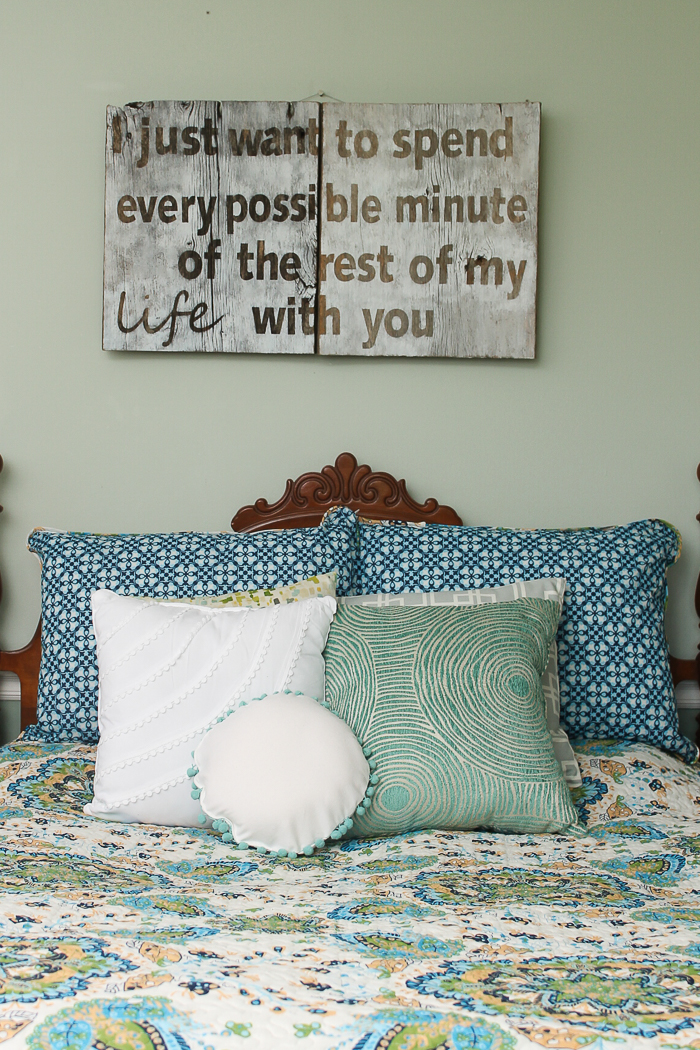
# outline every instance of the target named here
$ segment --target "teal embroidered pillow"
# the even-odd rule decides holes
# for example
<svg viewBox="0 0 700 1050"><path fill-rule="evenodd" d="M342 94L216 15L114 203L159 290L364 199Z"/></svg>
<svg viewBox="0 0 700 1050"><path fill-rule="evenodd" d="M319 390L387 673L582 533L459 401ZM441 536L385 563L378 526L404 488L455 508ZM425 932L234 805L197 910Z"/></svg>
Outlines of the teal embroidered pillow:
<svg viewBox="0 0 700 1050"><path fill-rule="evenodd" d="M511 602L477 607L339 607L326 645L326 698L334 712L345 720L376 761L377 784L367 791L373 796L371 808L354 820L353 834L362 837L401 833L422 828L467 829L482 827L511 832L559 832L577 823L576 813L548 732L541 678L558 622L558 604L541 599L524 598Z"/></svg>

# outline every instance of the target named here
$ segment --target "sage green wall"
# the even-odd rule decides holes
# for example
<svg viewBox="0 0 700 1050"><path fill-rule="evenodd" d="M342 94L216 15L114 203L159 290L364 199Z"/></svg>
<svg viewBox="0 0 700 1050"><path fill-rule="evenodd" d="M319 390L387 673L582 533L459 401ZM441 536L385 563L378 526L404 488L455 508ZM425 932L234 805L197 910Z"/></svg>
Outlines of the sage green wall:
<svg viewBox="0 0 700 1050"><path fill-rule="evenodd" d="M4 117L0 141L0 450L7 466L0 480L0 564L6 589L0 614L0 638L6 647L26 641L39 611L38 567L24 545L33 525L105 531L223 528L237 507L262 494L276 498L286 478L332 461L342 449L408 479L416 497L438 496L456 507L468 522L533 526L610 523L657 515L678 524L686 541L681 563L672 571L669 634L677 654L691 657L697 642L691 592L700 567L700 489L693 473L700 457L699 252L700 4L695 0L331 0L227 0L5 0L0 6L0 80ZM156 98L300 99L320 89L347 102L541 100L543 116L537 361L533 362L430 361L114 354L101 351L102 255L105 105Z"/></svg>

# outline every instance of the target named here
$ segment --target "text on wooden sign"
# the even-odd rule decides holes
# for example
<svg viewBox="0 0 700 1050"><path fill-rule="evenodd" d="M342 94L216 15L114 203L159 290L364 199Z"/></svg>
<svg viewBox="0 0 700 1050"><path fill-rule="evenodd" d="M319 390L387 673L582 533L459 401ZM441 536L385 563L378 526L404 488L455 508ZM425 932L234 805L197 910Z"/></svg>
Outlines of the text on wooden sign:
<svg viewBox="0 0 700 1050"><path fill-rule="evenodd" d="M152 102L108 109L106 147L104 349L455 357L534 357L540 107L532 102L507 105L356 105L329 103Z"/></svg>

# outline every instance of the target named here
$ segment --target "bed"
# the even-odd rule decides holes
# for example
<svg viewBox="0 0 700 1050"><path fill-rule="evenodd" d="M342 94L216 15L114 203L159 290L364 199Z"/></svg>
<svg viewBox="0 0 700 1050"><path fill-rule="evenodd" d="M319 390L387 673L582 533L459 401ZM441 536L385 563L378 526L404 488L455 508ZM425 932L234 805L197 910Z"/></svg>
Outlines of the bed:
<svg viewBox="0 0 700 1050"><path fill-rule="evenodd" d="M284 864L250 853L236 855L207 830L118 823L84 817L83 806L92 797L93 746L20 739L0 751L2 907L0 1042L49 1050L263 1047L309 1046L336 1050L394 1050L539 1047L698 1047L700 1038L700 772L647 744L592 741L576 748L584 780L576 801L581 814L598 817L576 835L504 835L487 832L424 832L379 839L353 839ZM433 501L418 505L391 475L370 472L347 454L321 473L302 475L273 505L261 500L234 516L234 530L317 524L326 508L340 502L374 519L459 522L456 512ZM23 727L35 719L40 632L24 651L0 654L0 668L21 674ZM695 678L695 661L674 662L676 678Z"/></svg>

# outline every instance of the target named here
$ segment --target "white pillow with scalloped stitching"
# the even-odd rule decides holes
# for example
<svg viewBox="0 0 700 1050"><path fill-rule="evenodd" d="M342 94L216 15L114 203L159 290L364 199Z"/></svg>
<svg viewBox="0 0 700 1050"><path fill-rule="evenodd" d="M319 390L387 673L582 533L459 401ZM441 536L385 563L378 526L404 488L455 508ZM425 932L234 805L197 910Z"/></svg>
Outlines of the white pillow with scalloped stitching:
<svg viewBox="0 0 700 1050"><path fill-rule="evenodd" d="M94 799L84 808L87 814L117 821L196 827L200 808L192 797L187 772L193 751L222 714L255 697L288 689L323 698L324 688L324 648L337 603L329 596L265 608L208 608L119 595L100 589L91 596L99 675L98 717L100 733L95 770Z"/></svg>

